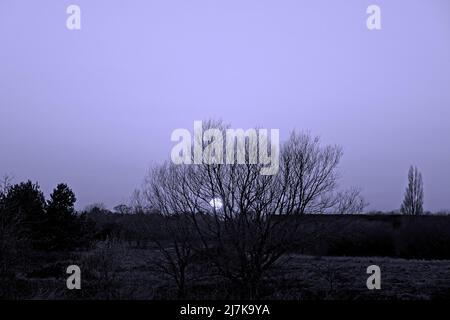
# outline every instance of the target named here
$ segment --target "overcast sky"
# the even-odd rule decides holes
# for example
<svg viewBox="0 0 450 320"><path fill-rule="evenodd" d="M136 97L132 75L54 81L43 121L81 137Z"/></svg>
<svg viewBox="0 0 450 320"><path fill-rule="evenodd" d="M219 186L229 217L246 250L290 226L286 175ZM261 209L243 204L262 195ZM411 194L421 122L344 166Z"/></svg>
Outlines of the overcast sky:
<svg viewBox="0 0 450 320"><path fill-rule="evenodd" d="M119 0L0 0L0 174L12 174L17 182L26 179L38 181L47 195L58 182L67 182L78 196L78 209L95 202L103 202L109 207L127 201L133 189L139 187L149 165L167 159L174 144L170 140L171 132L178 127L192 130L194 120L220 118L237 128L262 127L279 129L284 139L291 129L305 130L322 137L323 142L343 145L345 153L340 166L342 186L360 186L371 209L391 210L399 208L406 184L408 167L416 164L423 173L425 188L425 209L437 210L450 206L450 0L399 0L395 1L321 0ZM382 30L369 31L366 26L366 7L375 3L381 7ZM75 3L81 7L81 30L70 31L66 27L66 7Z"/></svg>

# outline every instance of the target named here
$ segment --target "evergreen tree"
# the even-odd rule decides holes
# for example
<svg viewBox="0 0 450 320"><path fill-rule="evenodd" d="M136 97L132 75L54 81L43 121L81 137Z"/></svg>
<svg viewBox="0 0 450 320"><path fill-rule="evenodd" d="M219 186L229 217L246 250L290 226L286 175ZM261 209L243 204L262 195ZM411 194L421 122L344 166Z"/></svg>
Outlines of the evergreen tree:
<svg viewBox="0 0 450 320"><path fill-rule="evenodd" d="M3 220L7 222L10 221L15 221L20 227L20 236L33 240L33 246L39 246L40 240L41 242L40 233L41 229L45 220L45 211L46 205L44 196L38 184L28 181L11 186L3 196L1 201Z"/></svg>
<svg viewBox="0 0 450 320"><path fill-rule="evenodd" d="M75 212L74 205L76 201L75 193L65 184L61 183L54 189L47 203L47 221L45 229L45 237L48 243L48 249L63 249L72 248L76 243L79 237L80 225Z"/></svg>

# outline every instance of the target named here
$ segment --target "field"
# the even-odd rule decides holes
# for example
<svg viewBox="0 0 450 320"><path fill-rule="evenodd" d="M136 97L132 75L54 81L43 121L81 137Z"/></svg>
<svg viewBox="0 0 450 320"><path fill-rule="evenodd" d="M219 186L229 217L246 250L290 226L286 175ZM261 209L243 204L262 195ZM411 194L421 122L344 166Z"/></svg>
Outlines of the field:
<svg viewBox="0 0 450 320"><path fill-rule="evenodd" d="M264 279L264 285L260 293L261 299L304 300L383 300L388 299L413 300L450 299L450 260L429 261L371 257L317 257L294 254L281 260L268 277ZM157 253L156 249L149 248L143 249L133 248L122 243L109 246L102 244L93 251L72 254L69 258L56 264L43 264L40 269L27 276L27 282L33 283L32 287L40 289L36 292L34 289L31 299L159 299L176 299L176 289L171 278L155 271L152 266L152 261ZM209 273L207 267L199 266L201 277L194 277L188 281L187 299L237 299L232 286L216 275ZM66 289L65 265L79 264L82 271L82 290L70 291ZM381 268L381 290L367 290L366 281L369 276L366 272L366 267L375 264Z"/></svg>

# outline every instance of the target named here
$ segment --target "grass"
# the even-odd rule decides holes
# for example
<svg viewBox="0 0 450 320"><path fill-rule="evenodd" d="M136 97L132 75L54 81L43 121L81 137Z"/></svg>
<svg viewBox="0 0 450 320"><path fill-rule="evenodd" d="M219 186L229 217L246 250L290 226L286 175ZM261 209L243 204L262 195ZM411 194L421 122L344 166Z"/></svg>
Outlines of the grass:
<svg viewBox="0 0 450 320"><path fill-rule="evenodd" d="M270 275L265 279L260 293L262 299L299 300L385 300L390 299L413 300L450 299L450 261L446 260L432 261L410 260L374 257L317 257L298 255L292 255L283 259ZM111 247L102 246L92 251L75 254L63 262L58 261L59 271L52 274L44 273L40 276L34 275L31 279L34 290L30 298L47 299L175 299L176 289L170 278L152 271L151 260L159 252L153 248L143 249L131 248L122 243ZM188 283L189 299L221 299L234 298L232 287L219 277L212 276ZM82 271L82 291L70 291L65 288L66 273L60 265L78 264ZM367 290L366 281L369 276L366 272L367 267L374 264L381 268L381 290ZM49 269L49 265L42 265L41 269Z"/></svg>

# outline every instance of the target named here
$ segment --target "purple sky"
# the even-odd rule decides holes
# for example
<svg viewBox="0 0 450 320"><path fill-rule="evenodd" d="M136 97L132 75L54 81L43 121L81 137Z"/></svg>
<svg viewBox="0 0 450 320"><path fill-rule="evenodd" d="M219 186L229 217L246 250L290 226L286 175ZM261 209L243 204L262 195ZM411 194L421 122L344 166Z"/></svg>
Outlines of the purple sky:
<svg viewBox="0 0 450 320"><path fill-rule="evenodd" d="M257 125L267 128L280 128L282 138L295 128L320 135L324 142L342 144L345 153L340 168L343 186L361 186L371 209L398 209L402 200L409 164L417 165L424 175L426 210L450 209L450 0L399 0L395 1L317 0L71 0L0 0L0 174L12 174L17 182L28 178L40 183L47 195L58 182L67 182L76 192L79 209L93 202L103 202L109 207L127 201L133 189L139 186L150 164L167 159L173 144L169 134L178 127L192 129L194 119L221 118L236 128L247 128ZM380 5L382 12L382 31L369 31L366 27L366 7L371 4ZM66 7L71 4L80 5L82 13L82 31L69 31L66 27Z"/></svg>

